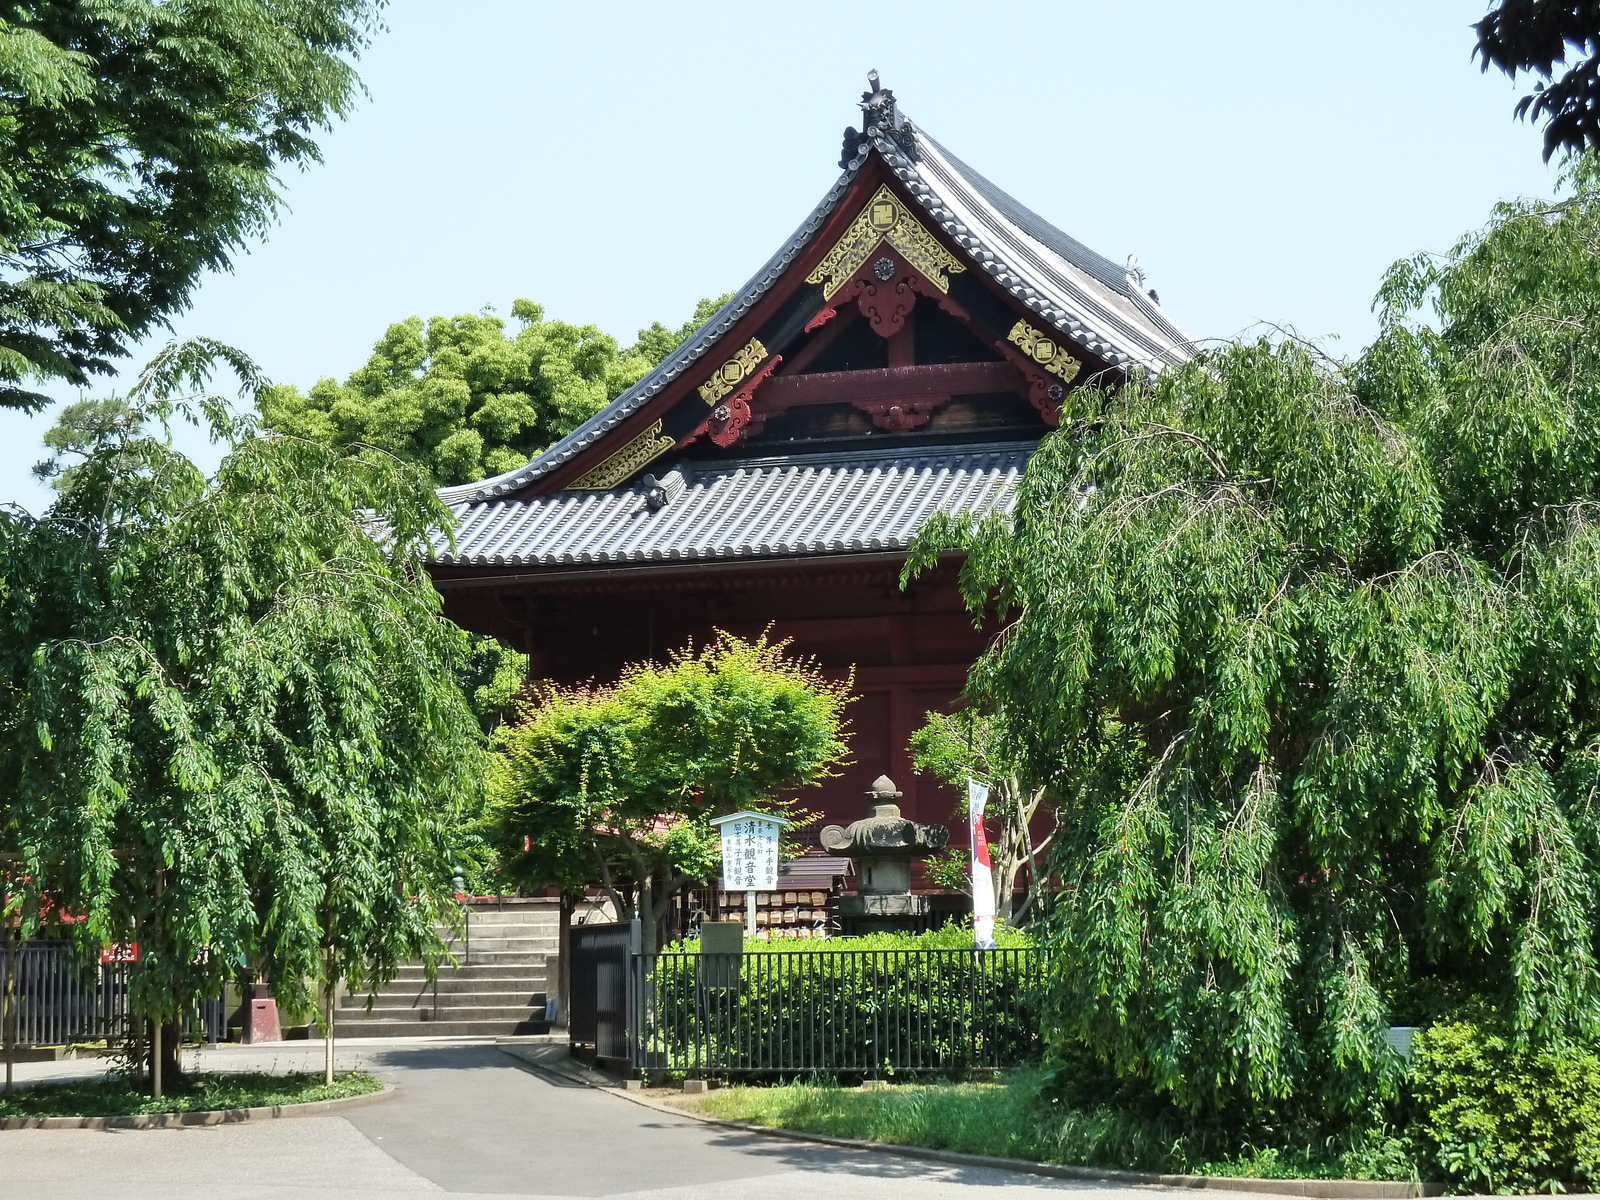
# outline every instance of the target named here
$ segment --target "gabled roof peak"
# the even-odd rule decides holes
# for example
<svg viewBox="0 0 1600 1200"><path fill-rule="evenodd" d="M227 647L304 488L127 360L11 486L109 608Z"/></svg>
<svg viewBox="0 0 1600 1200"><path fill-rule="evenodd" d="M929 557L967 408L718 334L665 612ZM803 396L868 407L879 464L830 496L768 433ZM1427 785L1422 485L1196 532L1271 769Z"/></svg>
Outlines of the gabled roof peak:
<svg viewBox="0 0 1600 1200"><path fill-rule="evenodd" d="M971 278L985 278L1023 320L1023 328L1060 346L1075 345L1114 369L1158 371L1193 355L1194 341L1165 314L1136 261L1117 263L1093 251L1036 214L961 161L902 114L892 93L873 72L860 102L865 131L847 130L840 164L843 174L784 245L709 321L643 379L526 466L474 483L440 490L447 503L480 503L516 494L586 454L705 359L716 363L727 357L723 340L787 275L798 259L821 252L812 242L865 171L869 181L885 179L903 192L919 229L944 253L943 237L964 255ZM636 470L670 448L673 438L636 423L629 436L647 450Z"/></svg>

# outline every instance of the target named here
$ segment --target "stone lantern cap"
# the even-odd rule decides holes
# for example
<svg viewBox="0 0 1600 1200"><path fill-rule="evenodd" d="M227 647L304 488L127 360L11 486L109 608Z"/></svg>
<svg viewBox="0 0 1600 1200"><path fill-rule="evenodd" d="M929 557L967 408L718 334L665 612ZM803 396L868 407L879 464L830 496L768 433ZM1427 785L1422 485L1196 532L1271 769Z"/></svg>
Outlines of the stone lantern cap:
<svg viewBox="0 0 1600 1200"><path fill-rule="evenodd" d="M825 850L855 858L910 858L942 850L949 842L949 830L944 826L919 823L903 817L897 802L903 794L887 776L880 776L866 794L872 814L845 827L831 825L821 829L820 840Z"/></svg>

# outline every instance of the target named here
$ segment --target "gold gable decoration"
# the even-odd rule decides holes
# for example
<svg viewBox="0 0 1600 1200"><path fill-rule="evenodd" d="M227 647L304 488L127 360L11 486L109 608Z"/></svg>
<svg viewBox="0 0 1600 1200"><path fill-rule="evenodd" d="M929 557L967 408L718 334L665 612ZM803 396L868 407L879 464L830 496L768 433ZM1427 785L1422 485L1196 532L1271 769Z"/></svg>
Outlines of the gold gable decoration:
<svg viewBox="0 0 1600 1200"><path fill-rule="evenodd" d="M569 490L608 490L623 482L674 445L674 439L662 434L662 420L657 421L599 464L567 486Z"/></svg>
<svg viewBox="0 0 1600 1200"><path fill-rule="evenodd" d="M769 352L758 339L752 338L734 357L726 362L698 388L699 395L709 405L715 405L718 401L731 392L765 360Z"/></svg>
<svg viewBox="0 0 1600 1200"><path fill-rule="evenodd" d="M1029 325L1026 321L1019 319L1008 334L1008 340L1022 349L1035 363L1069 383L1074 379L1081 369L1081 362L1070 356L1060 345Z"/></svg>
<svg viewBox="0 0 1600 1200"><path fill-rule="evenodd" d="M942 292L949 292L948 274L965 272L965 266L939 242L907 209L885 184L878 190L819 264L806 278L806 283L823 285L824 299L830 299L861 268L880 244L885 241L902 255L909 265Z"/></svg>

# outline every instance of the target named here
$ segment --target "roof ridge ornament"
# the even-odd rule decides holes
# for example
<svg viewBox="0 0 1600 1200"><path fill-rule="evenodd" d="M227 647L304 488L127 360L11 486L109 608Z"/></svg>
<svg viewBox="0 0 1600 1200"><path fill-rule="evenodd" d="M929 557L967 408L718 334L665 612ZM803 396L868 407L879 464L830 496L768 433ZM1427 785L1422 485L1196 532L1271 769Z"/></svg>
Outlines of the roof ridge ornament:
<svg viewBox="0 0 1600 1200"><path fill-rule="evenodd" d="M869 135L875 126L885 134L892 134L900 124L900 113L892 90L880 86L880 76L875 68L868 72L869 90L863 92L860 105Z"/></svg>
<svg viewBox="0 0 1600 1200"><path fill-rule="evenodd" d="M853 125L846 128L839 166L847 171L862 149L862 143L876 137L892 140L908 157L917 158L914 135L915 128L910 119L902 116L892 90L881 86L879 72L873 68L867 75L869 88L863 92L859 105L863 113L863 132L858 132Z"/></svg>

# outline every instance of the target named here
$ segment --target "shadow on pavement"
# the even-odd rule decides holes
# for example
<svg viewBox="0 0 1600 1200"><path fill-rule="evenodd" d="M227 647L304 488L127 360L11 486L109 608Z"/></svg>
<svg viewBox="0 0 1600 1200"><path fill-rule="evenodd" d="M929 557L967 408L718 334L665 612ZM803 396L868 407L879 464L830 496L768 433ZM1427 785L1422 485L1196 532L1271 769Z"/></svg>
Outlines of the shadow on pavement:
<svg viewBox="0 0 1600 1200"><path fill-rule="evenodd" d="M1118 1190L1131 1187L1108 1181L1070 1180L988 1167L977 1167L904 1157L885 1151L856 1150L788 1140L776 1135L755 1134L733 1131L718 1131L710 1141L719 1148L780 1163L794 1170L819 1171L890 1180L925 1178L936 1173L944 1183L966 1186L993 1187L1021 1184L1063 1192ZM1139 1185L1137 1192L1167 1191L1171 1189Z"/></svg>

